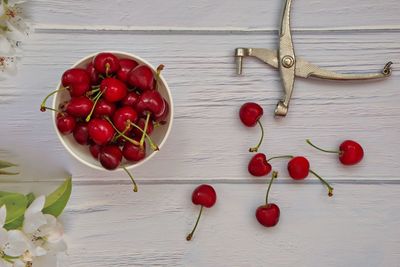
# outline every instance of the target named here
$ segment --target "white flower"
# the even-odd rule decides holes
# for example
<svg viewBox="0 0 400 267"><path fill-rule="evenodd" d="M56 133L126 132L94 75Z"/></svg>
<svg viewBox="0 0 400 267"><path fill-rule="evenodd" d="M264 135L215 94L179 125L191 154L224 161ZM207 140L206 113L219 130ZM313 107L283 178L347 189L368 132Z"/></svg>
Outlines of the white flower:
<svg viewBox="0 0 400 267"><path fill-rule="evenodd" d="M40 196L32 202L32 203L25 212L25 217L23 225L23 230L28 237L29 253L23 256L27 262L33 259L33 263L35 263L35 257L54 254L67 250L66 242L63 239L63 228L61 224L54 216L41 213L45 203L45 196Z"/></svg>
<svg viewBox="0 0 400 267"><path fill-rule="evenodd" d="M26 238L22 232L18 230L12 230L8 231L3 228L6 221L6 207L3 205L0 209L0 267L18 267L18 263L17 260L23 253L27 251L28 247L26 242Z"/></svg>

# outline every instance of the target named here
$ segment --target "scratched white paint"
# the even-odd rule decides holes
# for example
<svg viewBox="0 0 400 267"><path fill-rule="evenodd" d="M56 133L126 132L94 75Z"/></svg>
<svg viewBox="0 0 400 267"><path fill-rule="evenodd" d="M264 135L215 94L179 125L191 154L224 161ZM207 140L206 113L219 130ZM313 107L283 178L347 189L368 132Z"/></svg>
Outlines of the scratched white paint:
<svg viewBox="0 0 400 267"><path fill-rule="evenodd" d="M297 0L293 2L294 43L297 55L333 71L366 73L379 71L388 60L394 61L392 78L384 81L344 83L297 79L289 116L282 120L273 120L272 111L282 92L278 72L253 59L246 59L243 78L235 75L233 49L240 46L277 48L277 27L283 1L212 1L208 0L184 1L56 1L31 0L25 6L38 30L23 45L24 54L20 64L18 77L0 84L0 158L18 162L21 175L17 177L2 177L1 181L44 180L61 179L70 173L74 176L75 186L71 201L63 218L70 245L69 256L60 258L60 266L141 266L162 265L175 266L398 266L400 245L399 218L395 211L399 209L400 133L399 85L400 81L400 2L396 0L335 1ZM125 174L94 171L87 168L68 155L54 134L50 114L38 112L41 99L55 87L62 72L84 55L103 50L120 50L135 53L154 64L165 63L164 75L173 91L176 114L173 131L164 149L149 163L134 171L141 188L138 194L132 194ZM282 207L282 220L277 228L265 230L256 224L253 215L254 209L262 202L265 186L247 175L246 166L251 155L245 151L258 140L258 129L247 129L240 124L236 114L240 105L247 101L258 101L264 108L265 139L261 150L269 155L289 154L310 156L313 169L334 183L336 196L332 199L326 198L324 189L315 178L303 185L291 184L285 170L285 162L277 162L274 167L282 173L271 198ZM183 236L192 226L197 210L190 203L190 193L196 184L206 181L216 183L219 198L217 206L206 212L193 243L187 244ZM307 137L326 147L335 147L345 138L358 139L366 149L366 159L358 166L347 168L340 166L333 155L324 155L309 148L304 142ZM51 189L47 184L9 183L0 185L1 189L47 192Z"/></svg>

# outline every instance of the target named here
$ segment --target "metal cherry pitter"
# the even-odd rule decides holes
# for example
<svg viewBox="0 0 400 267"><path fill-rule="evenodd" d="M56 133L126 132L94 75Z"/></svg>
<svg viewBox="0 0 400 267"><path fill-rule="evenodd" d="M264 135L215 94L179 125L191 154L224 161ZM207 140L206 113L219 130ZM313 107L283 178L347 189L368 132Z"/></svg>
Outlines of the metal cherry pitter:
<svg viewBox="0 0 400 267"><path fill-rule="evenodd" d="M273 67L279 69L281 76L284 92L284 98L278 102L275 111L275 116L286 116L288 112L289 104L293 91L295 76L306 78L311 78L309 77L332 80L359 80L380 79L390 77L392 70L391 68L392 62L388 62L384 67L381 73L359 74L343 74L323 69L300 58L296 58L294 50L290 27L290 13L292 0L285 0L285 4L281 24L279 35L279 51L261 48L236 48L235 53L237 68L237 72L240 76L242 74L243 58L250 56L255 57Z"/></svg>

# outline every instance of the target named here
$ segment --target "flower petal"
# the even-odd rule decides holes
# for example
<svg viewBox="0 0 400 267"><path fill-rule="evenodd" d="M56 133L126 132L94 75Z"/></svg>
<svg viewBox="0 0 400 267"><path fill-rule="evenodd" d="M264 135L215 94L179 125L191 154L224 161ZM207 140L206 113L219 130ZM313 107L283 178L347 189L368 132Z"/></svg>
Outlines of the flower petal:
<svg viewBox="0 0 400 267"><path fill-rule="evenodd" d="M64 232L62 224L53 216L48 214L43 215L46 217L47 223L39 228L39 234L38 236L46 237L47 242L55 243L61 240Z"/></svg>
<svg viewBox="0 0 400 267"><path fill-rule="evenodd" d="M14 261L13 267L25 267L26 265L24 262L19 259L15 260Z"/></svg>
<svg viewBox="0 0 400 267"><path fill-rule="evenodd" d="M12 267L12 264L11 263L4 260L0 258L0 267Z"/></svg>
<svg viewBox="0 0 400 267"><path fill-rule="evenodd" d="M43 213L36 213L25 217L23 224L23 231L26 233L31 234L35 232L42 226L46 224L46 219Z"/></svg>
<svg viewBox="0 0 400 267"><path fill-rule="evenodd" d="M44 207L45 203L45 196L40 196L34 200L25 212L25 216L28 216L37 213L41 212Z"/></svg>
<svg viewBox="0 0 400 267"><path fill-rule="evenodd" d="M9 231L8 232L8 241L4 249L4 253L9 256L14 257L18 257L22 255L28 248L25 235L22 232L18 230L11 230Z"/></svg>
<svg viewBox="0 0 400 267"><path fill-rule="evenodd" d="M34 259L32 266L35 267L53 267L58 265L57 262L57 257L54 255L45 255L47 256L38 257Z"/></svg>
<svg viewBox="0 0 400 267"><path fill-rule="evenodd" d="M6 207L4 204L0 209L0 227L2 228L4 226L6 219Z"/></svg>
<svg viewBox="0 0 400 267"><path fill-rule="evenodd" d="M15 50L12 45L12 44L9 39L2 35L0 35L0 55L5 56L12 56L15 54Z"/></svg>
<svg viewBox="0 0 400 267"><path fill-rule="evenodd" d="M7 231L3 228L0 228L0 252L6 243L7 243L8 239L8 235Z"/></svg>

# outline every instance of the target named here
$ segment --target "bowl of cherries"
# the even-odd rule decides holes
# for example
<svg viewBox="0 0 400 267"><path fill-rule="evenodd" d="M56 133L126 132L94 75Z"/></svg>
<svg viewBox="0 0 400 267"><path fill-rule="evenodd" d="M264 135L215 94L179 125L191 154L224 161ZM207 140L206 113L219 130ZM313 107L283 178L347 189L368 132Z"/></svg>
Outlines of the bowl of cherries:
<svg viewBox="0 0 400 267"><path fill-rule="evenodd" d="M152 158L165 142L172 127L173 115L173 104L170 89L161 74L164 65L155 68L146 61L132 54L121 52L103 52L90 55L80 60L62 74L61 80L57 88L44 99L41 105L41 111L52 110L54 125L58 136L65 148L77 159L86 165L99 170L108 170L123 169L129 173L128 170L140 165ZM46 100L54 94L52 107L46 107Z"/></svg>

